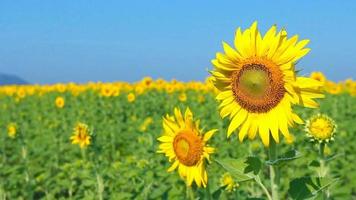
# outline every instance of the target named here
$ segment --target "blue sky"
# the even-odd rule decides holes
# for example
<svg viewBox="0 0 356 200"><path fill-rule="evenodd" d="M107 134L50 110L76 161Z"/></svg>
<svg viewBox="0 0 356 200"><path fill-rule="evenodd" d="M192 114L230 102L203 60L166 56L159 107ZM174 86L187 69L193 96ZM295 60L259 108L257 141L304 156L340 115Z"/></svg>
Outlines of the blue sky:
<svg viewBox="0 0 356 200"><path fill-rule="evenodd" d="M1 0L0 5L0 72L18 75L33 83L39 83L103 81L136 81L144 76L161 77L166 79L191 80L202 80L208 75L207 70L212 68L210 61L217 51L222 51L221 41L232 42L236 27L246 28L256 19L259 23L259 29L264 32L273 24L286 28L289 34L299 34L301 38L309 38L312 51L298 63L303 75L315 70L323 71L331 80L340 80L350 77L356 78L356 1L324 1L320 0L274 1L251 0L247 1L202 1L174 0L124 1L100 1L78 0L45 1L41 0L14 1Z"/></svg>

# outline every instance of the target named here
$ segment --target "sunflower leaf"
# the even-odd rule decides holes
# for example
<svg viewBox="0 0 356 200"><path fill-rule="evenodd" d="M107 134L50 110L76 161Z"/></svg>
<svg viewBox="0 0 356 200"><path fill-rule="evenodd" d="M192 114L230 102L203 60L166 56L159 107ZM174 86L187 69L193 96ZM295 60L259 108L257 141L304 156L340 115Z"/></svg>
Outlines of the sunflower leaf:
<svg viewBox="0 0 356 200"><path fill-rule="evenodd" d="M338 178L333 179L318 177L312 177L306 176L308 177L302 177L294 179L289 183L289 188L288 192L292 199L299 200L313 198L317 197L317 195L321 192L326 189L339 180Z"/></svg>
<svg viewBox="0 0 356 200"><path fill-rule="evenodd" d="M219 199L222 192L225 187L224 185L223 187L219 187L216 191L213 192L212 197L214 199Z"/></svg>
<svg viewBox="0 0 356 200"><path fill-rule="evenodd" d="M247 173L252 172L256 175L258 174L262 167L262 163L260 159L258 157L254 156L251 156L247 157L247 158L245 162L247 165L245 169L244 168L244 173Z"/></svg>
<svg viewBox="0 0 356 200"><path fill-rule="evenodd" d="M301 153L296 150L293 150L286 152L284 155L280 156L275 160L270 160L266 161L266 164L269 165L281 165L286 163L286 162L294 160L302 157Z"/></svg>
<svg viewBox="0 0 356 200"><path fill-rule="evenodd" d="M242 182L252 180L256 177L255 176L252 172L245 173L245 169L248 165L246 163L246 158L241 158L239 159L233 159L215 160L219 165L220 165L228 172L238 181L236 182Z"/></svg>

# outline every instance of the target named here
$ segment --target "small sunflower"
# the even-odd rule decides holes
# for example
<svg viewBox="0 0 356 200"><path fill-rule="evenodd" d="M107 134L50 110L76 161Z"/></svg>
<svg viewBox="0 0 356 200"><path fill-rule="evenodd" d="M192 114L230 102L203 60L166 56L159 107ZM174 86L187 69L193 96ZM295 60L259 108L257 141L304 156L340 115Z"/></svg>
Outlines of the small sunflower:
<svg viewBox="0 0 356 200"><path fill-rule="evenodd" d="M129 102L131 103L135 101L136 97L134 93L129 93L127 96L128 103Z"/></svg>
<svg viewBox="0 0 356 200"><path fill-rule="evenodd" d="M77 123L77 124L74 129L73 135L70 138L72 144L77 144L81 147L79 148L84 148L89 145L90 145L91 141L91 135L87 124L81 123Z"/></svg>
<svg viewBox="0 0 356 200"><path fill-rule="evenodd" d="M307 121L305 128L308 137L311 138L311 141L316 141L320 143L326 143L334 140L334 134L336 130L336 126L335 122L331 118L326 115L322 114L318 114L313 116Z"/></svg>
<svg viewBox="0 0 356 200"><path fill-rule="evenodd" d="M314 79L315 80L319 81L323 83L325 83L327 79L326 79L325 75L321 72L313 72L310 74L310 78Z"/></svg>
<svg viewBox="0 0 356 200"><path fill-rule="evenodd" d="M214 148L207 146L206 143L216 131L216 129L208 131L204 135L199 128L199 120L193 122L193 115L189 108L186 109L184 116L178 108L174 108L174 112L175 116L167 116L163 118L163 127L164 131L163 135L157 139L162 143L159 146L158 153L164 153L169 158L169 162L174 162L168 170L170 172L178 168L178 172L181 178L185 179L188 186L191 186L194 180L198 187L206 187L208 178L205 168L205 160L210 161L210 154L214 153Z"/></svg>
<svg viewBox="0 0 356 200"><path fill-rule="evenodd" d="M225 191L226 190L229 192L235 191L238 186L239 188L239 184L235 182L233 178L230 174L231 173L227 173L223 174L223 175L220 180L222 188L223 187L225 187Z"/></svg>
<svg viewBox="0 0 356 200"><path fill-rule="evenodd" d="M17 133L17 128L15 123L10 123L7 127L7 131L8 137L13 138L15 138Z"/></svg>
<svg viewBox="0 0 356 200"><path fill-rule="evenodd" d="M185 102L187 101L187 97L186 93L182 92L181 94L180 92L178 99L180 100L178 101Z"/></svg>
<svg viewBox="0 0 356 200"><path fill-rule="evenodd" d="M104 85L101 87L100 94L101 96L108 97L112 96L113 92L111 85Z"/></svg>
<svg viewBox="0 0 356 200"><path fill-rule="evenodd" d="M269 146L271 134L273 140L279 143L280 139L280 133L287 139L291 137L288 127L296 123L302 124L304 122L292 111L292 105L297 104L312 108L318 107L318 104L312 99L324 97L321 88L324 85L319 81L309 78L296 76L295 63L301 58L308 53L310 49L304 47L308 44L309 40L303 40L298 42L298 35L287 38L287 33L284 29L278 32L276 26L272 26L263 37L257 28L257 22L254 22L248 30L243 31L239 28L237 29L234 43L236 50L223 42L224 53L216 53L216 59L211 61L215 68L211 73L214 79L213 82L219 93L216 98L221 101L220 106L220 114L222 118L229 116L231 121L228 128L227 133L228 137L237 129L240 127L238 134L239 140L242 142L247 135L252 140L258 133L264 145Z"/></svg>
<svg viewBox="0 0 356 200"><path fill-rule="evenodd" d="M63 97L57 97L55 100L55 104L57 108L63 108L65 104L65 101Z"/></svg>

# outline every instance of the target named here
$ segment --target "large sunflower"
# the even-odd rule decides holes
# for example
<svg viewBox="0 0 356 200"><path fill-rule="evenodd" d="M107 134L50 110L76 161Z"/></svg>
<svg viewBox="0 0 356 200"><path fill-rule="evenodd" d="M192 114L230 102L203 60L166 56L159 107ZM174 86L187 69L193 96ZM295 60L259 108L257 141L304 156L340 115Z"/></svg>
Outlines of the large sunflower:
<svg viewBox="0 0 356 200"><path fill-rule="evenodd" d="M240 28L237 29L234 42L236 50L223 42L223 46L225 53L216 53L216 59L212 60L215 69L211 72L214 78L214 83L219 92L216 99L221 100L220 109L220 113L223 118L229 116L231 121L227 132L228 138L237 128L241 127L238 133L239 140L242 141L247 135L251 139L255 138L256 134L258 133L264 145L269 146L271 133L273 139L278 143L280 139L279 135L280 131L286 138L291 138L288 127L293 125L295 122L300 124L304 122L292 111L292 104L299 104L311 108L315 108L319 105L312 99L324 97L321 91L322 82L309 78L296 76L295 63L302 57L308 53L310 49L304 47L308 44L309 40L302 40L298 42L298 34L288 38L285 30L277 31L276 26L272 26L263 37L257 28L257 22L254 22L251 27L242 32Z"/></svg>
<svg viewBox="0 0 356 200"><path fill-rule="evenodd" d="M168 172L174 171L177 167L180 176L186 180L188 186L190 186L194 180L198 187L206 187L207 183L207 173L205 169L205 159L209 161L209 155L214 152L214 148L206 146L206 143L216 131L215 129L209 131L204 134L202 132L199 128L199 120L193 122L193 115L189 108L186 109L184 117L179 109L175 108L174 111L175 116L167 116L163 118L163 125L164 131L163 136L159 137L158 140L163 143L159 145L158 153L163 153L168 157L170 162L173 162L172 166L168 169Z"/></svg>

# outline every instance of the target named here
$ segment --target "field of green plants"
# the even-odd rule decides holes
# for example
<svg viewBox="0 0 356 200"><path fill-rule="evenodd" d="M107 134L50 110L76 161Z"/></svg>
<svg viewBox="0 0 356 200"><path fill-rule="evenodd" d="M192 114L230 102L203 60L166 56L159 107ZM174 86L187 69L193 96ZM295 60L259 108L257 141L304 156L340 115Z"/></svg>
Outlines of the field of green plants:
<svg viewBox="0 0 356 200"><path fill-rule="evenodd" d="M101 96L91 91L87 91L76 96L69 93L52 92L42 95L26 96L20 100L7 96L1 96L0 104L0 199L184 199L188 196L203 199L257 199L263 197L263 190L253 182L247 181L240 182L239 177L232 176L239 185L234 191L228 191L221 187L221 179L227 169L219 164L219 160L229 157L235 159L255 155L264 158L266 149L259 140L239 142L236 136L227 139L226 134L228 119L221 120L214 94L191 90L186 91L186 101L180 101L179 92L170 93L152 90L136 96L135 101L129 102L125 93L110 97ZM186 185L176 171L168 173L167 170L170 164L163 154L157 154L158 144L157 138L162 134L162 116L173 111L176 106L184 110L188 105L197 119L201 119L201 125L206 131L215 128L219 130L208 143L217 149L212 156L212 163L207 166L208 178L207 188L192 187L192 191L188 191ZM320 109L296 108L296 112L305 120L315 113L324 113L334 119L338 126L335 136L335 141L327 145L325 152L331 177L334 181L328 187L333 199L356 199L356 144L356 98L345 94L328 95L320 103ZM318 146L310 143L304 131L304 126L297 126L289 131L295 136L294 144L287 144L283 139L279 145L278 154L282 155L292 149L296 149L298 155L290 162L280 164L280 199L301 199L321 189L317 183L302 181L303 177L309 177L318 166L314 162L318 155ZM94 135L90 145L82 149L70 141L74 126L79 122L86 123ZM61 95L65 100L65 106L60 109L55 105L55 98ZM16 123L16 137L8 137L8 126ZM258 172L261 177L267 177L269 172L264 170ZM268 186L269 180L262 178L262 182Z"/></svg>

